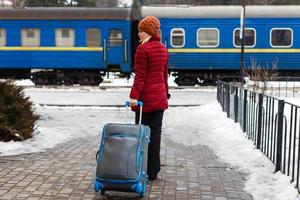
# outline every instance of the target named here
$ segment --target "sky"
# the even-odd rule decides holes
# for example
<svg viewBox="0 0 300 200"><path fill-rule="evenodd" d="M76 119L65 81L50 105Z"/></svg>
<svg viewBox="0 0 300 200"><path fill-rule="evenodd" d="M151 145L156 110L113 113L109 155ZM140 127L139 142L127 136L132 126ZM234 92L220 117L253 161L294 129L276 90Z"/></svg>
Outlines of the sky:
<svg viewBox="0 0 300 200"><path fill-rule="evenodd" d="M254 200L291 200L300 199L298 192L290 182L289 178L279 172L274 174L274 166L259 150L255 149L253 143L246 138L239 125L227 118L221 107L216 100L216 88L208 88L204 89L171 89L171 94L170 105L193 104L199 104L199 106L193 107L170 107L165 113L163 125L163 133L171 140L184 145L208 145L211 150L220 158L222 162L227 163L234 169L248 174L246 178L245 191L253 196ZM62 88L58 89L36 88L28 87L25 92L35 104L36 111L41 117L38 123L36 132L33 138L22 142L10 142L6 143L0 142L0 156L46 151L50 148L54 148L58 144L64 143L76 138L94 136L98 134L100 129L105 123L112 122L119 122L124 120L125 108L105 107L98 107L95 105L120 105L128 96L129 92L129 88L100 90L96 88ZM125 80L106 80L103 84L112 85L129 85L133 83ZM60 107L54 106L44 106L51 103L68 105L72 104L73 106ZM17 84L29 85L30 81L22 81ZM133 118L132 112L129 117ZM88 107L83 105L91 105Z"/></svg>

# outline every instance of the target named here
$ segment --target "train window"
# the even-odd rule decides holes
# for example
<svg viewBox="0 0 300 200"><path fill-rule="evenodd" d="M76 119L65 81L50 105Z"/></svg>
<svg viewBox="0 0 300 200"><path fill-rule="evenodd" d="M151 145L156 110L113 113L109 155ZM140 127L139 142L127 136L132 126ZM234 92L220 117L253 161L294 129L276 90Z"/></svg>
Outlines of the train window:
<svg viewBox="0 0 300 200"><path fill-rule="evenodd" d="M86 35L86 46L89 47L100 47L101 40L100 39L101 34L100 29L92 28L88 29L87 28Z"/></svg>
<svg viewBox="0 0 300 200"><path fill-rule="evenodd" d="M244 35L245 41L244 46L247 47L254 47L256 44L256 30L252 28L245 28L245 37ZM240 38L240 29L238 28L234 30L234 46L237 47L241 47L242 40Z"/></svg>
<svg viewBox="0 0 300 200"><path fill-rule="evenodd" d="M199 28L197 31L197 43L198 47L217 47L219 44L219 30L214 28Z"/></svg>
<svg viewBox="0 0 300 200"><path fill-rule="evenodd" d="M185 44L185 33L184 29L180 28L175 28L171 30L171 46L174 47L178 48L179 47L183 47Z"/></svg>
<svg viewBox="0 0 300 200"><path fill-rule="evenodd" d="M292 45L293 40L293 36L292 29L286 28L274 28L271 30L270 37L271 42L270 42L272 47L291 47Z"/></svg>
<svg viewBox="0 0 300 200"><path fill-rule="evenodd" d="M75 33L74 29L63 28L61 29L56 29L55 32L55 43L57 47L73 47L75 43Z"/></svg>
<svg viewBox="0 0 300 200"><path fill-rule="evenodd" d="M0 46L6 46L6 30L4 29L0 29Z"/></svg>
<svg viewBox="0 0 300 200"><path fill-rule="evenodd" d="M35 47L40 46L40 29L33 29L29 28L31 29L22 29L21 32L21 42L22 46L27 47Z"/></svg>
<svg viewBox="0 0 300 200"><path fill-rule="evenodd" d="M109 42L110 46L114 47L121 46L122 44L122 31L118 29L111 29L109 35Z"/></svg>

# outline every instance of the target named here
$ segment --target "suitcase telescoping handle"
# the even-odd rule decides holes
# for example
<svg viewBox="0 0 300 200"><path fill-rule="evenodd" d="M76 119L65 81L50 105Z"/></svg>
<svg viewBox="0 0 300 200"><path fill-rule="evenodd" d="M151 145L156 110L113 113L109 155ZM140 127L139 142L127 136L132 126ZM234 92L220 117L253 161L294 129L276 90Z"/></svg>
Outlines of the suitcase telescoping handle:
<svg viewBox="0 0 300 200"><path fill-rule="evenodd" d="M142 113L143 103L142 101L137 101L137 105L140 107L139 120L139 124L141 124L142 117ZM127 120L128 118L128 109L130 105L130 102L128 101L126 101L125 104L127 112Z"/></svg>

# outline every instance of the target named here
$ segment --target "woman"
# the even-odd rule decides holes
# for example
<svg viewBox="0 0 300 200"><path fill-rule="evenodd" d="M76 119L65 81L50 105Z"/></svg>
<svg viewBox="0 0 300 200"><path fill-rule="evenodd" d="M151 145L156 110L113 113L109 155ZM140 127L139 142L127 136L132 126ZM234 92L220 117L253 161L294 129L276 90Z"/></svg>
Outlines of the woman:
<svg viewBox="0 0 300 200"><path fill-rule="evenodd" d="M135 62L134 66L135 76L133 85L130 94L130 101L132 108L136 113L136 123L138 123L139 115L139 109L136 105L138 100L143 102L142 124L149 126L151 130L150 141L148 152L148 166L147 171L149 180L155 180L160 170L160 154L161 132L162 122L164 110L168 108L168 97L170 96L168 92L168 52L165 46L160 41L160 37L158 32L160 27L160 22L155 16L148 16L138 23L138 27L139 31L138 35L141 43L138 47L135 56Z"/></svg>

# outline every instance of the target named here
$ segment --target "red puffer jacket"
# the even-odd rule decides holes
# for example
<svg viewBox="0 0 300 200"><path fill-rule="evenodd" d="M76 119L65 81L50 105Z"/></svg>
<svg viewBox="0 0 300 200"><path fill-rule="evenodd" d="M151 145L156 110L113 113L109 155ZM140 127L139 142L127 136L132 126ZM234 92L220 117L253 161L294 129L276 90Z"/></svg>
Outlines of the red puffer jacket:
<svg viewBox="0 0 300 200"><path fill-rule="evenodd" d="M135 56L135 63L134 67L135 75L134 83L131 90L130 94L130 98L139 100L144 102L143 112L151 112L160 110L164 110L168 108L168 102L167 98L168 90L168 60L169 56L166 48L160 41L160 37L155 35L147 42L138 46ZM138 109L135 105L132 109L135 111L138 111Z"/></svg>

